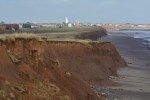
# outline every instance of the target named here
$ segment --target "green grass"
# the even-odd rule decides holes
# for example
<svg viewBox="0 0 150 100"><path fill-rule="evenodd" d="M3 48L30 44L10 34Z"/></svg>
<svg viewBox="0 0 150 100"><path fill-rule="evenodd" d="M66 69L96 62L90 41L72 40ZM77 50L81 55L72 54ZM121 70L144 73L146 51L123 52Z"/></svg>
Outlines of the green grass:
<svg viewBox="0 0 150 100"><path fill-rule="evenodd" d="M33 31L37 32L39 31L40 32L74 32L87 31L100 29L97 27L96 28L90 27L70 27L56 28L49 27L47 28L37 28L33 29L27 28L23 28L20 30L18 31L24 31L29 32L27 31L32 31L35 32Z"/></svg>
<svg viewBox="0 0 150 100"><path fill-rule="evenodd" d="M43 32L66 32L79 31L84 30L80 28L39 28L31 29L27 28L23 28L19 31L28 31L26 32L31 31L33 31L38 32L36 31Z"/></svg>

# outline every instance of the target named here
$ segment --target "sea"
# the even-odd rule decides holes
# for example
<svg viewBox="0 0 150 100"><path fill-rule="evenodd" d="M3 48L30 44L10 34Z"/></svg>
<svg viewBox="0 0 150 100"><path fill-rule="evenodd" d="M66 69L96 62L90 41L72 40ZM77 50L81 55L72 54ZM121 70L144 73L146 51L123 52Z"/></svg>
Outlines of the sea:
<svg viewBox="0 0 150 100"><path fill-rule="evenodd" d="M150 50L150 31L143 31L129 30L124 30L126 31L122 30L118 30L120 31L113 31L118 33L119 33L119 34L131 37L136 38L142 39L144 41L142 42L145 47L149 50Z"/></svg>

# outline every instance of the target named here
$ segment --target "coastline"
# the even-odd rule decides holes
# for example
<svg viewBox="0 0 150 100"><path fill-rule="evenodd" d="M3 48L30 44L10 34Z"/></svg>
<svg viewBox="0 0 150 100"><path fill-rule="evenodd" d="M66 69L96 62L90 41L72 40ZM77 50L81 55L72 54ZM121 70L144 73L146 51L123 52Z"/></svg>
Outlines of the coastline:
<svg viewBox="0 0 150 100"><path fill-rule="evenodd" d="M16 67L14 66L19 66L18 72L22 72L22 66L27 69L32 73L23 72L23 76L27 74L26 80L21 80L29 83L28 78L33 77L39 77L38 73L40 70L41 77L46 81L48 77L49 83L55 84L60 89L60 94L63 95L63 89L67 89L66 93L68 97L79 99L79 98L85 100L85 98L94 98L91 100L98 100L104 97L105 98L115 100L139 100L143 99L148 100L150 91L149 86L149 76L148 71L149 72L149 52L143 45L140 39L134 39L129 35L114 33L108 33L108 36L101 38L100 37L100 41L93 41L87 39L94 39L104 34L100 30L97 34L97 32L90 32L83 37L89 38L84 40L80 40L72 38L76 35L71 35L72 39L66 39L71 36L67 33L61 33L61 35L66 34L66 37L59 37L55 34L56 39L51 40L47 38L39 38L31 37L18 37L14 40L10 37L8 42L8 36L2 37L1 46L2 52L5 52L5 57L7 57L7 61L13 66L13 70L16 71ZM10 72L14 74L22 79L22 76L21 76L15 72ZM9 70L4 70L8 72L6 72L1 75L2 76L9 72ZM22 98L26 98L21 93ZM69 94L70 90L73 95ZM105 92L106 96L102 97ZM0 62L4 62L2 58ZM7 53L12 56L9 57ZM127 63L123 60L124 58L127 62ZM117 73L117 67L118 69L118 76ZM55 99L58 100L56 95ZM22 51L26 49L26 52ZM18 62L20 64L14 64ZM124 67L128 64L128 67ZM145 78L145 72L147 76ZM79 82L81 84L75 84ZM37 84L31 84L34 85L39 85ZM16 53L17 49L19 51ZM145 54L146 51L148 54ZM57 82L62 83L58 84ZM3 64L7 64L6 62ZM10 78L6 78L7 80ZM36 81L40 81L40 79ZM78 89L74 88L78 87ZM11 49L8 48L11 47ZM57 74L54 73L57 72Z"/></svg>
<svg viewBox="0 0 150 100"><path fill-rule="evenodd" d="M147 50L147 49L142 43L143 40L141 39L134 38L129 35L121 34L117 33L113 33L109 32L108 35L108 36L100 38L99 40L102 41L108 41L115 45L116 48L119 53L122 57L124 59L125 59L128 64L128 66L124 68L119 68L118 71L118 77L110 77L111 80L120 84L121 85L107 88L104 87L99 89L109 95L108 96L107 98L115 98L119 100L144 100L149 100L150 96L150 65L149 61L150 57L150 50Z"/></svg>
<svg viewBox="0 0 150 100"><path fill-rule="evenodd" d="M0 38L0 43L1 57L0 62L1 72L0 77L1 81L0 82L1 86L0 95L0 99L5 99L2 93L4 93L10 98L8 94L10 90L16 96L12 98L20 98L26 100L30 99L35 100L44 98L56 100L63 100L60 98L64 98L66 100L101 100L102 97L98 97L97 94L92 91L89 86L90 82L97 84L101 84L101 80L108 79L110 75L117 76L117 67L123 67L127 65L125 61L121 57L114 46L114 45L109 42L103 42L87 40L70 39L59 40L61 39L55 39L51 40L45 37L40 37L34 34L26 34L28 33L20 34L16 34L9 35L2 35ZM47 84L52 84L54 90L47 88ZM47 92L47 96L43 96L41 93ZM92 35L93 37L97 37L97 33ZM101 35L101 32L98 32L98 35ZM5 89L6 86L9 90ZM23 91L26 95L22 94ZM22 91L19 94L18 91ZM51 95L52 92L55 95ZM90 38L91 35L87 37ZM65 95L64 93L65 90Z"/></svg>

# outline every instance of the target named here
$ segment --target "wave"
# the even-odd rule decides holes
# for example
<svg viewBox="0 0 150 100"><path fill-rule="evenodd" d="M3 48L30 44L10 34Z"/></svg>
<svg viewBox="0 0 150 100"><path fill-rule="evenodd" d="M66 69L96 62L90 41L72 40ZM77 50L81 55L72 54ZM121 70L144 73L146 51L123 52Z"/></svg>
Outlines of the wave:
<svg viewBox="0 0 150 100"><path fill-rule="evenodd" d="M148 48L150 51L150 31L132 31L130 30L126 31L128 30L124 31L123 30L121 31L116 32L123 35L129 35L134 38L144 39L143 40L143 45L147 47L145 48Z"/></svg>

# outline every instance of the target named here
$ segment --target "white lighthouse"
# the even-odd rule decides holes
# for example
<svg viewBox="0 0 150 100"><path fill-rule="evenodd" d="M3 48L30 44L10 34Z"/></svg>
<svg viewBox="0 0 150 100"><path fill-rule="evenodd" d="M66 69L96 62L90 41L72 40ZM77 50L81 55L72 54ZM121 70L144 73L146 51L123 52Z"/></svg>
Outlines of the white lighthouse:
<svg viewBox="0 0 150 100"><path fill-rule="evenodd" d="M66 16L66 24L68 24L68 18Z"/></svg>

